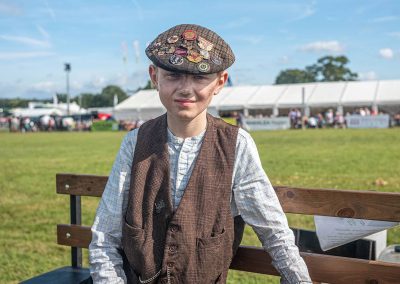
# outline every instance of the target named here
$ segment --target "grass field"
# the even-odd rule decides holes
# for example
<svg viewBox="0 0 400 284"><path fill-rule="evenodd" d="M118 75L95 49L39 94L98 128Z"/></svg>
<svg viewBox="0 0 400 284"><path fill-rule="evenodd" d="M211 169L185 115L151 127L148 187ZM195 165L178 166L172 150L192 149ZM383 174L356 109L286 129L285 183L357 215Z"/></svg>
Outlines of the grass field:
<svg viewBox="0 0 400 284"><path fill-rule="evenodd" d="M67 196L60 196L55 193L55 174L61 172L107 175L117 152L124 133L53 133L11 134L2 132L0 136L0 226L0 283L14 283L61 266L69 265L69 249L56 244L55 224L69 222L69 200ZM323 188L357 189L400 192L400 129L370 130L326 130L253 132L252 135L256 141L264 168L274 185L290 185ZM246 273L230 272L229 283L279 283L279 278ZM91 225L98 200L83 199L84 216L82 221L86 225ZM312 217L288 215L290 225L295 227L314 228ZM243 244L252 245L259 245L258 239L247 227ZM389 243L400 243L400 229L389 230ZM387 182L386 186L377 186L374 181L379 178Z"/></svg>

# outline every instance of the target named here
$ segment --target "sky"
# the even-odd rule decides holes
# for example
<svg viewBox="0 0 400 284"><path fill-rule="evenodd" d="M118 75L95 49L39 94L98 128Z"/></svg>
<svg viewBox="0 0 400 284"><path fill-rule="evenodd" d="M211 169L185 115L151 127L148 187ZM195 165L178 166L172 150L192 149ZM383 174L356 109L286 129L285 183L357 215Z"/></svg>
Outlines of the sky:
<svg viewBox="0 0 400 284"><path fill-rule="evenodd" d="M185 0L153 1L135 0L100 0L94 1L72 0L55 1L45 0L0 0L0 98L50 98L56 93L66 93L66 75L63 63L71 63L70 82L70 95L75 96L85 92L98 93L107 85L116 84L130 93L147 83L149 62L143 50L158 34L177 24L188 23L198 24L214 30L230 44L236 56L236 62L228 70L234 85L259 85L272 84L281 70L292 68L303 68L316 62L318 58L327 55L346 55L350 60L349 68L358 73L361 80L383 80L400 79L400 0L285 0L273 1L201 0L195 1Z"/></svg>

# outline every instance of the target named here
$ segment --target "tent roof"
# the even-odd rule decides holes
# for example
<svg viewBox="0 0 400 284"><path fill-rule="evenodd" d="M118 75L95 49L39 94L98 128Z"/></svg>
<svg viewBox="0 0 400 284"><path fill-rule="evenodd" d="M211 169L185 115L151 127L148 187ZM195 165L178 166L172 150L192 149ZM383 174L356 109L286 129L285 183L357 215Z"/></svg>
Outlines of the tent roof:
<svg viewBox="0 0 400 284"><path fill-rule="evenodd" d="M341 101L341 105L352 105L368 103L372 104L374 100L376 92L377 86L377 81L353 81L351 82L347 82Z"/></svg>
<svg viewBox="0 0 400 284"><path fill-rule="evenodd" d="M392 80L388 81L362 81L340 82L323 82L300 84L272 85L224 87L219 94L213 97L210 107L215 109L228 110L235 110L247 108L271 108L276 107L281 108L300 107L302 104L302 90L304 87L305 93L305 100L307 104L312 107L320 106L325 107L365 105L382 104L395 104L400 105L400 80ZM141 90L116 106L116 110L165 109L161 103L156 90Z"/></svg>
<svg viewBox="0 0 400 284"><path fill-rule="evenodd" d="M400 98L400 80L395 80L391 81L379 81L379 84L377 88L377 95L376 100L378 104L383 104L387 103L392 104L394 103L399 104Z"/></svg>
<svg viewBox="0 0 400 284"><path fill-rule="evenodd" d="M315 105L328 105L332 106L337 105L340 101L342 95L345 88L346 84L345 82L327 82L323 83L315 84L315 87L309 97L308 101L308 105L312 106Z"/></svg>

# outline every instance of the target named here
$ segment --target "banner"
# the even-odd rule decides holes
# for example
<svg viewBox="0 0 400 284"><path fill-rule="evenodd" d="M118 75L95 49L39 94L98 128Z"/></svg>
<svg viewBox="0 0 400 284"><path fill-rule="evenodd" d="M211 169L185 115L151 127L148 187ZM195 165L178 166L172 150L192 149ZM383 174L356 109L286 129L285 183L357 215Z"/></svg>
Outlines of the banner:
<svg viewBox="0 0 400 284"><path fill-rule="evenodd" d="M277 117L273 118L243 118L243 128L249 131L266 130L276 130L289 129L290 127L290 121L288 117Z"/></svg>
<svg viewBox="0 0 400 284"><path fill-rule="evenodd" d="M347 115L346 117L347 127L350 128L388 128L389 124L390 118L388 114L383 114L381 115L371 116L351 115Z"/></svg>

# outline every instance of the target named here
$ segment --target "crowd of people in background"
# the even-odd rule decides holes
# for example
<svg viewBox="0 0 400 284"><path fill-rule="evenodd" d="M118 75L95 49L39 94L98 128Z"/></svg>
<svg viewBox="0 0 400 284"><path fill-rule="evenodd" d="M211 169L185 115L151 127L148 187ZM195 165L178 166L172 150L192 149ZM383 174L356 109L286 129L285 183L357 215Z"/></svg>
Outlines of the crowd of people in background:
<svg viewBox="0 0 400 284"><path fill-rule="evenodd" d="M10 132L33 132L44 131L48 132L55 131L91 131L93 124L98 121L112 121L116 123L118 127L114 130L128 131L140 127L145 121L141 119L133 120L126 120L116 121L112 115L107 115L94 113L92 114L66 116L44 115L37 117L20 117L14 116L4 117L0 117L0 128L8 128ZM313 129L318 128L346 128L346 116L351 115L372 116L382 114L373 109L367 107L355 108L351 113L347 112L345 116L340 112L330 108L323 112L308 116L302 114L299 108L291 108L288 115L290 122L291 129L300 129L304 127ZM267 117L261 114L246 116L241 112L234 111L230 116L236 120L236 126L243 127L243 122L245 118L262 118ZM392 117L392 126L400 126L400 112Z"/></svg>
<svg viewBox="0 0 400 284"><path fill-rule="evenodd" d="M47 132L56 131L72 131L76 130L89 131L91 128L93 121L91 116L85 115L67 116L49 115L44 115L37 117L21 117L13 116L2 118L0 122L4 128L5 125L7 125L10 132L36 132L43 131Z"/></svg>
<svg viewBox="0 0 400 284"><path fill-rule="evenodd" d="M329 109L324 112L320 112L314 115L307 116L302 114L300 110L296 108L292 108L289 113L288 116L290 120L291 128L294 129L302 128L304 124L304 126L308 128L346 128L346 119L345 117L349 115L374 116L379 114L383 114L382 112L378 113L375 109L371 109L371 110L367 107L363 107L354 109L352 113L348 112L344 115L340 112ZM396 117L400 118L400 114L394 116L395 121L395 125L400 126L400 122L396 122Z"/></svg>

